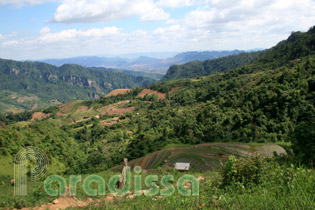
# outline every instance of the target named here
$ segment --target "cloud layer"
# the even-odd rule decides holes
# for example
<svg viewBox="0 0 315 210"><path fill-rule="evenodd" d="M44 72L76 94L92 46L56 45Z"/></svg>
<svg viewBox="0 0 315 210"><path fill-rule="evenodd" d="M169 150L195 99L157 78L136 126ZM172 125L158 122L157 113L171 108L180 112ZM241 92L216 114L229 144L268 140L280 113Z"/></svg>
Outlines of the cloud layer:
<svg viewBox="0 0 315 210"><path fill-rule="evenodd" d="M59 22L105 22L117 20L127 18L134 16L138 16L144 21L165 20L169 18L169 14L165 12L160 8L156 6L153 0L91 0L65 0L57 9L54 15L54 21Z"/></svg>
<svg viewBox="0 0 315 210"><path fill-rule="evenodd" d="M263 1L255 0L161 0L155 1L151 0L63 0L52 15L54 21L68 27L59 31L54 31L50 27L44 26L31 37L19 38L0 33L0 57L15 57L19 59L33 58L68 57L83 55L101 55L106 54L171 51L210 50L241 49L267 48L286 38L293 31L301 30L305 31L315 23L315 0L267 0ZM131 17L136 17L138 22L134 22L136 29L129 31L124 28L111 25L112 21L122 21ZM140 28L139 21L162 21L154 29ZM174 17L172 11L184 7L190 8L183 18L179 19ZM106 27L88 27L90 22L99 24L106 23ZM42 2L45 0L21 0L25 2ZM2 4L8 1L0 0ZM80 29L80 23L85 23ZM53 25L58 23L49 23Z"/></svg>

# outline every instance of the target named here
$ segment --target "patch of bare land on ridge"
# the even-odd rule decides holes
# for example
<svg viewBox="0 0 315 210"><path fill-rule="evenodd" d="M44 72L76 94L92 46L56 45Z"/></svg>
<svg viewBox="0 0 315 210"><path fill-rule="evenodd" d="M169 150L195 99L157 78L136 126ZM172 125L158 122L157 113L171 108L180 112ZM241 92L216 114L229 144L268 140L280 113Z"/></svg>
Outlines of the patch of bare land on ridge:
<svg viewBox="0 0 315 210"><path fill-rule="evenodd" d="M157 95L158 97L158 99L163 100L165 99L166 94L164 93L159 92L155 90L147 89L143 89L137 96L137 97L141 97L142 98L146 95Z"/></svg>
<svg viewBox="0 0 315 210"><path fill-rule="evenodd" d="M105 96L105 97L109 97L113 96L126 94L132 90L130 89L116 89L112 91Z"/></svg>

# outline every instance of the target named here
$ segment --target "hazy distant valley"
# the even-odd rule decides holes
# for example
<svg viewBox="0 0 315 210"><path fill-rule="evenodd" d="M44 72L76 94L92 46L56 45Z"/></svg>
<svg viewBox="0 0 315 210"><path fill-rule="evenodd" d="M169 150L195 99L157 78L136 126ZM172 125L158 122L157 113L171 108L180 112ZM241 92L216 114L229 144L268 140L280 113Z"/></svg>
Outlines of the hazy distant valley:
<svg viewBox="0 0 315 210"><path fill-rule="evenodd" d="M162 74L166 72L171 65L178 64L182 64L197 60L201 61L223 57L231 55L236 55L245 51L235 50L231 51L206 51L200 52L196 51L186 52L180 53L172 57L161 59L149 56L141 56L132 58L116 57L99 57L93 56L79 57L60 59L53 59L39 60L56 66L60 66L64 64L74 64L81 65L87 67L102 67L116 69L133 70L151 72L156 72Z"/></svg>

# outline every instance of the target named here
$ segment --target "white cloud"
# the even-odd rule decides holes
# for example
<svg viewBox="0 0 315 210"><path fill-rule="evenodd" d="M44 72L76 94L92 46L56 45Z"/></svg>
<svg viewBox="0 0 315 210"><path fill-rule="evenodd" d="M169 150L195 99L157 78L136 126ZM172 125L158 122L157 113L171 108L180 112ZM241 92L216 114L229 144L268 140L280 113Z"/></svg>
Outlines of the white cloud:
<svg viewBox="0 0 315 210"><path fill-rule="evenodd" d="M170 16L169 14L164 12L162 9L158 8L153 8L152 6L150 14L146 12L141 16L141 20L144 21L154 21L163 20L167 20Z"/></svg>
<svg viewBox="0 0 315 210"><path fill-rule="evenodd" d="M58 7L54 15L54 21L59 22L104 22L117 20L134 16L139 16L143 21L160 20L165 20L169 18L169 14L165 12L160 8L156 6L153 0L88 0L64 0L62 4Z"/></svg>
<svg viewBox="0 0 315 210"><path fill-rule="evenodd" d="M0 35L0 57L7 57L17 59L32 59L58 57L66 57L90 55L118 54L143 52L205 50L219 50L265 48L270 47L287 37L293 31L305 31L315 23L315 1L309 0L267 0L263 1L255 0L190 0L192 4L203 1L203 5L191 11L182 19L174 19L162 9L168 7L178 7L189 1L181 1L147 0L93 0L64 0L55 13L54 20L58 22L106 22L136 16L143 21L158 20L165 19L166 21L153 29L139 28L127 33L121 27L89 28L89 24L84 24L85 29L71 28L57 32L51 32L48 27L42 28L35 38L22 38L21 34L11 37L7 35ZM175 8L168 11L175 11Z"/></svg>
<svg viewBox="0 0 315 210"><path fill-rule="evenodd" d="M190 6L194 3L190 0L159 0L157 3L158 6L165 7L176 8L181 7Z"/></svg>
<svg viewBox="0 0 315 210"><path fill-rule="evenodd" d="M40 30L40 34L46 34L50 32L50 28L49 27L45 27Z"/></svg>
<svg viewBox="0 0 315 210"><path fill-rule="evenodd" d="M17 41L9 41L5 42L1 45L4 47L15 47L16 46L21 42Z"/></svg>
<svg viewBox="0 0 315 210"><path fill-rule="evenodd" d="M311 0L268 0L264 1L256 0L206 0L206 5L190 12L182 23L191 31L210 32L211 34L215 34L215 37L207 37L216 40L215 44L222 43L222 49L227 45L224 43L234 44L235 47L239 47L246 46L251 47L254 42L257 46L255 47L270 47L282 39L285 39L289 32L299 30L306 30L315 23L315 1Z"/></svg>
<svg viewBox="0 0 315 210"><path fill-rule="evenodd" d="M311 0L268 0L264 1L256 0L211 0L206 0L206 7L197 9L189 14L186 19L186 23L192 27L206 27L220 30L222 29L227 31L241 29L257 29L266 30L266 28L270 28L276 25L284 27L289 27L289 30L298 26L307 29L310 25L311 22L315 23L315 1ZM307 22L302 22L302 20L307 20Z"/></svg>
<svg viewBox="0 0 315 210"><path fill-rule="evenodd" d="M179 20L171 19L168 20L164 23L167 24L171 25L175 24L179 22Z"/></svg>
<svg viewBox="0 0 315 210"><path fill-rule="evenodd" d="M0 45L0 57L5 57L17 59L25 59L61 57L67 57L89 55L97 55L115 50L116 49L120 50L122 49L127 38L127 34L121 32L121 29L114 27L105 27L103 28L97 28L82 30L75 29L63 30L62 31L53 33L49 32L41 34L37 37L26 39L19 39L5 42Z"/></svg>
<svg viewBox="0 0 315 210"><path fill-rule="evenodd" d="M45 44L49 43L68 42L80 42L86 40L93 40L101 38L106 38L111 37L118 36L122 35L119 28L115 27L107 27L100 29L94 28L96 29L80 30L72 29L68 30L64 30L60 32L54 33L46 33L39 37L38 40L41 43L45 43Z"/></svg>
<svg viewBox="0 0 315 210"><path fill-rule="evenodd" d="M0 41L3 40L13 38L18 34L16 32L12 32L14 33L4 35L0 33Z"/></svg>
<svg viewBox="0 0 315 210"><path fill-rule="evenodd" d="M178 33L183 31L185 29L179 25L171 25L173 26L165 27L166 28L161 27L157 29L152 33L155 34L163 34L168 33L166 34L174 33Z"/></svg>

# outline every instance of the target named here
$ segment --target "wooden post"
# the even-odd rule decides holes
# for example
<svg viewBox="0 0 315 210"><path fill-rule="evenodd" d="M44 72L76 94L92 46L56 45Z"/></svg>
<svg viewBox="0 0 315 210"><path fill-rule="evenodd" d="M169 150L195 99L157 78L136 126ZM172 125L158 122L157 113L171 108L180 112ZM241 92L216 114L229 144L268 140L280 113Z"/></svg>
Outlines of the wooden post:
<svg viewBox="0 0 315 210"><path fill-rule="evenodd" d="M124 164L121 175L122 177L121 183L120 181L119 183L119 187L120 189L124 187L124 185L126 177L126 168L128 165L128 159L126 158L124 158Z"/></svg>

